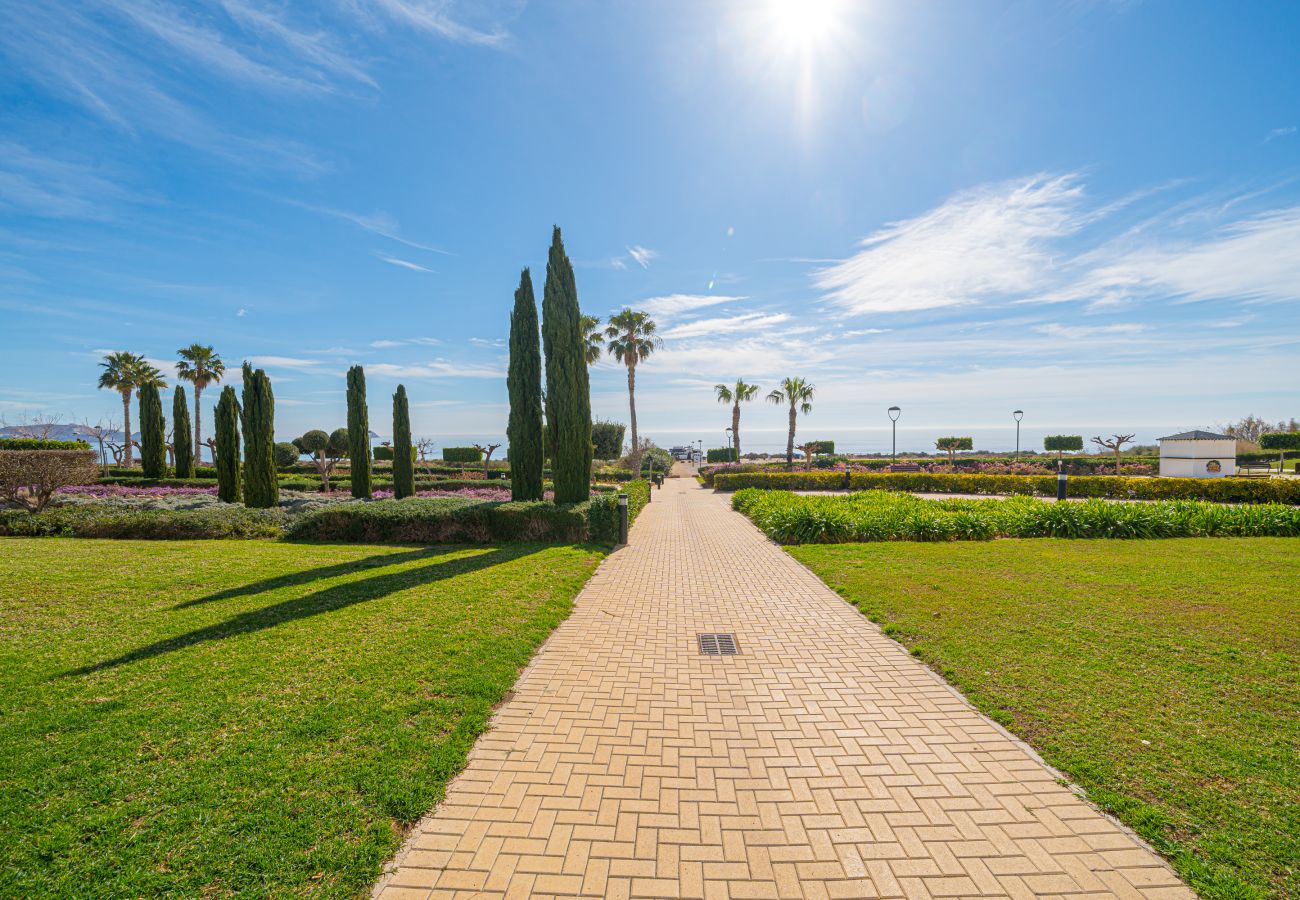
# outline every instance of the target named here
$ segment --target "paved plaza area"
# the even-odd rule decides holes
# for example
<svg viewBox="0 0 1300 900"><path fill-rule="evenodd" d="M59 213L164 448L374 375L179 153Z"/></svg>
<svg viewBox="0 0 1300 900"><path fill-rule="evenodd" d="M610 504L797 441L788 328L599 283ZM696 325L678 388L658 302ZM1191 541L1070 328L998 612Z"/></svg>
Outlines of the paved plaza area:
<svg viewBox="0 0 1300 900"><path fill-rule="evenodd" d="M1096 896L1175 898L1194 896L1158 856L1059 782L1059 777L740 516L690 478L669 479L636 521L628 544L607 558L577 600L575 611L542 648L438 807L420 823L375 892L383 900L476 897L698 898ZM735 655L701 654L699 634L733 634Z"/></svg>

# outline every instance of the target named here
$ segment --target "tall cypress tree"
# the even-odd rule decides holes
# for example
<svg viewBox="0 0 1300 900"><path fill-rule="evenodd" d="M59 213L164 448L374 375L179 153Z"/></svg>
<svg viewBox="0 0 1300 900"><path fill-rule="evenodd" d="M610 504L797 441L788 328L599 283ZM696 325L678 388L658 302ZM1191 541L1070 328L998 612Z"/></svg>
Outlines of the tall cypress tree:
<svg viewBox="0 0 1300 900"><path fill-rule="evenodd" d="M166 470L165 424L163 416L160 394L157 385L152 383L146 383L140 387L139 402L140 408L139 413L141 433L141 457L142 475L146 478L165 478Z"/></svg>
<svg viewBox="0 0 1300 900"><path fill-rule="evenodd" d="M516 501L541 500L543 495L544 448L541 388L541 357L537 309L529 270L525 267L521 274L511 317L509 348L508 389L510 408L507 432L511 481L512 499Z"/></svg>
<svg viewBox="0 0 1300 900"><path fill-rule="evenodd" d="M415 490L408 400L404 386L399 384L393 397L393 466L394 496L398 499L415 495Z"/></svg>
<svg viewBox="0 0 1300 900"><path fill-rule="evenodd" d="M268 508L277 505L279 488L274 457L274 402L270 381L263 369L254 370L246 361L243 366L242 412L244 452L244 500L247 507Z"/></svg>
<svg viewBox="0 0 1300 900"><path fill-rule="evenodd" d="M347 427L349 442L351 493L354 498L370 498L372 494L372 468L364 370L360 365L355 365L347 372Z"/></svg>
<svg viewBox="0 0 1300 900"><path fill-rule="evenodd" d="M194 459L193 436L185 392L179 384L175 388L173 399L173 431L175 462L175 477L185 479L194 477Z"/></svg>
<svg viewBox="0 0 1300 900"><path fill-rule="evenodd" d="M217 470L218 497L222 502L233 503L239 502L241 495L240 440L239 429L240 409L233 386L226 386L222 391L214 413L215 433L215 466Z"/></svg>
<svg viewBox="0 0 1300 900"><path fill-rule="evenodd" d="M553 230L553 241L549 252L546 283L544 288L542 333L546 360L546 390L553 417L547 428L553 433L554 456L552 463L556 503L574 503L589 500L592 455L589 383L581 318L572 266L563 245L559 226Z"/></svg>

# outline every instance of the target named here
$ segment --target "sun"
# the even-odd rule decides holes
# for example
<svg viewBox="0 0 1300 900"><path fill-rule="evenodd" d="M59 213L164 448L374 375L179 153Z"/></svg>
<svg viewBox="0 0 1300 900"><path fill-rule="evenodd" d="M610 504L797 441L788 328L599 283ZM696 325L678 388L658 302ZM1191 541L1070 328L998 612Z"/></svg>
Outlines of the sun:
<svg viewBox="0 0 1300 900"><path fill-rule="evenodd" d="M767 11L773 42L784 46L788 49L803 52L812 51L832 41L844 25L844 12L842 0L768 0Z"/></svg>

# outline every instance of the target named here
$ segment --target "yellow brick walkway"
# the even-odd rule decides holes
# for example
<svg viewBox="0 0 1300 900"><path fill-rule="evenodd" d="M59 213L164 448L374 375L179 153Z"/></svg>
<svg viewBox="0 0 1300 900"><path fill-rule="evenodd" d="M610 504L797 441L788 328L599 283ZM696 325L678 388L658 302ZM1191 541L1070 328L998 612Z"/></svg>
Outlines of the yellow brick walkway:
<svg viewBox="0 0 1300 900"><path fill-rule="evenodd" d="M419 824L375 894L385 900L404 898L564 896L663 898L1094 896L1168 898L1193 896L1159 858L1056 781L1052 772L737 514L692 480L672 478L636 522L629 545L607 558L577 600L575 612L546 643L439 806ZM734 632L742 652L729 658L700 656L695 638L699 632Z"/></svg>

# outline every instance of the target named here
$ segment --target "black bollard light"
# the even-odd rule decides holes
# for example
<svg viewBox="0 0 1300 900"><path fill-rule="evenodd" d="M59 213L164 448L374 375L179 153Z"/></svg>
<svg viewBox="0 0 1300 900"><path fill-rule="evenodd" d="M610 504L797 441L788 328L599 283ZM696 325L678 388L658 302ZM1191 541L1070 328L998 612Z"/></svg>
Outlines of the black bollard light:
<svg viewBox="0 0 1300 900"><path fill-rule="evenodd" d="M628 540L628 495L620 493L618 497L619 531L619 544L626 544Z"/></svg>
<svg viewBox="0 0 1300 900"><path fill-rule="evenodd" d="M1066 498L1067 482L1067 474L1058 460L1057 501L1064 501Z"/></svg>

